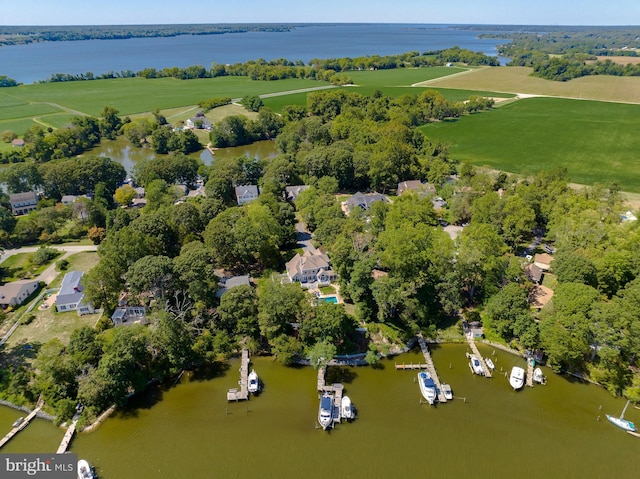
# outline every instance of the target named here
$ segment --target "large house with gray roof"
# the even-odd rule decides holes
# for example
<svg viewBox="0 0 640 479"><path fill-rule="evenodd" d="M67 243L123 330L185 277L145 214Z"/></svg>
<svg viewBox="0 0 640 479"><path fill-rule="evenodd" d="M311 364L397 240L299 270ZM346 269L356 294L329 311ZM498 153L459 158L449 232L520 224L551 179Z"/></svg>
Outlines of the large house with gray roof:
<svg viewBox="0 0 640 479"><path fill-rule="evenodd" d="M36 280L30 280L24 279L8 283L0 286L0 307L4 309L10 307L19 306L32 294L38 289L39 282Z"/></svg>
<svg viewBox="0 0 640 479"><path fill-rule="evenodd" d="M64 277L58 294L56 298L56 307L58 312L63 312L76 310L78 315L91 314L95 312L93 306L89 303L84 301L84 288L81 283L84 272L80 271L69 271Z"/></svg>
<svg viewBox="0 0 640 479"><path fill-rule="evenodd" d="M291 282L299 282L303 284L310 283L328 284L336 279L337 276L331 267L329 258L326 254L319 250L313 252L306 250L303 255L297 254L286 264L287 276Z"/></svg>
<svg viewBox="0 0 640 479"><path fill-rule="evenodd" d="M374 202L389 202L388 196L378 193L367 193L365 194L358 192L342 203L342 209L347 216L353 209L358 208L367 211Z"/></svg>
<svg viewBox="0 0 640 479"><path fill-rule="evenodd" d="M38 198L37 194L33 191L26 192L13 194L9 196L12 212L15 215L23 215L29 213L37 208Z"/></svg>

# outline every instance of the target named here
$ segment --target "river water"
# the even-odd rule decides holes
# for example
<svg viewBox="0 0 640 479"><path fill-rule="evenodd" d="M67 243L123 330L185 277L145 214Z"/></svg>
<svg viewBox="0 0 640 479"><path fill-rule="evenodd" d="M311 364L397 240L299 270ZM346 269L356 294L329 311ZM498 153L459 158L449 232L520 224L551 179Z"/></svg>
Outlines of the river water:
<svg viewBox="0 0 640 479"><path fill-rule="evenodd" d="M506 371L516 364L524 366L523 359L480 345L483 354L492 356L498 371L491 380L471 375L467 365L466 345L442 345L433 349L433 358L442 380L451 384L457 400L433 407L421 404L415 371L395 371L394 362L422 362L419 350L383 362L379 368L329 368L329 381L343 383L358 412L355 422L339 424L330 433L316 428L318 401L315 372L311 367L286 368L266 357L251 358L254 367L264 383L263 394L244 403L226 403L226 389L237 386L239 361L233 359L226 370L218 371L209 378L185 376L180 384L169 389L155 388L133 401L130 408L109 418L95 432L77 435L70 449L93 463L102 479L147 478L315 478L468 477L506 479L521 476L537 478L635 478L639 441L608 423L604 413L619 414L625 404L601 388L557 376L545 369L549 384L514 392L500 370ZM6 446L3 452L52 451L63 437L63 431L44 421L31 424ZM22 414L0 407L0 427L7 431L12 421ZM630 407L625 417L640 424L640 411Z"/></svg>
<svg viewBox="0 0 640 479"><path fill-rule="evenodd" d="M454 25L367 24L336 24L298 27L288 32L260 32L183 36L160 38L139 38L120 40L108 40L64 41L0 47L0 75L5 75L25 84L43 80L55 73L82 74L90 71L97 75L111 71L119 72L127 70L138 71L148 67L160 69L174 66L185 67L198 64L208 67L213 63L230 64L262 58L268 60L283 58L307 62L312 59L400 54L410 51L422 52L458 46L491 55L497 55L496 46L506 41L494 39L477 39L478 31L464 30Z"/></svg>

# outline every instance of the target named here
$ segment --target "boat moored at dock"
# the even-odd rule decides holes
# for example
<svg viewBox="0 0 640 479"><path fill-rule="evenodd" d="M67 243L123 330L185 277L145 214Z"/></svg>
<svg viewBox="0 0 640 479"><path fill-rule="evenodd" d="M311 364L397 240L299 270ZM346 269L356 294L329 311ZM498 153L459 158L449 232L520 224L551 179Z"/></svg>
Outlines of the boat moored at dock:
<svg viewBox="0 0 640 479"><path fill-rule="evenodd" d="M493 362L489 357L485 358L485 362L490 369L493 370L495 369L495 366Z"/></svg>
<svg viewBox="0 0 640 479"><path fill-rule="evenodd" d="M352 420L355 416L354 408L349 396L343 396L341 402L340 414L343 419Z"/></svg>
<svg viewBox="0 0 640 479"><path fill-rule="evenodd" d="M514 366L511 371L509 381L514 390L518 390L523 387L525 379L525 373L524 369L520 367Z"/></svg>
<svg viewBox="0 0 640 479"><path fill-rule="evenodd" d="M333 424L333 397L330 393L326 392L320 398L319 412L318 415L318 420L323 429L325 430Z"/></svg>
<svg viewBox="0 0 640 479"><path fill-rule="evenodd" d="M546 383L546 379L541 369L536 367L533 373L533 381L539 384L544 384Z"/></svg>
<svg viewBox="0 0 640 479"><path fill-rule="evenodd" d="M471 370L473 373L478 375L483 376L485 373L484 369L479 359L474 355L468 355L470 361L469 365Z"/></svg>
<svg viewBox="0 0 640 479"><path fill-rule="evenodd" d="M606 417L611 423L624 430L631 433L636 433L637 429L634 423L628 420L624 419L624 415L628 406L631 401L628 400L620 416L618 417L612 416L607 414Z"/></svg>
<svg viewBox="0 0 640 479"><path fill-rule="evenodd" d="M250 374L249 372L248 379L248 389L249 393L256 394L260 391L260 387L259 378L257 374L253 368Z"/></svg>
<svg viewBox="0 0 640 479"><path fill-rule="evenodd" d="M437 398L437 391L435 383L429 373L425 371L421 371L418 375L418 381L421 393L425 399L430 405L434 404Z"/></svg>
<svg viewBox="0 0 640 479"><path fill-rule="evenodd" d="M451 400L453 399L453 395L451 387L449 384L442 384L442 389L444 396L447 400Z"/></svg>

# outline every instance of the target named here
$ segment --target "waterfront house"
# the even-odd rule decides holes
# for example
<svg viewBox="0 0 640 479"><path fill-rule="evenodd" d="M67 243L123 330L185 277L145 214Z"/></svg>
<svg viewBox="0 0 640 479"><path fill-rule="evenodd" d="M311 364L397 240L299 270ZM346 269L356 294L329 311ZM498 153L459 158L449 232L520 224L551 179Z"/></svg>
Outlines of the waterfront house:
<svg viewBox="0 0 640 479"><path fill-rule="evenodd" d="M295 201L300 193L310 188L310 185L299 185L295 186L287 186L285 189L285 197L288 201L295 202Z"/></svg>
<svg viewBox="0 0 640 479"><path fill-rule="evenodd" d="M407 192L411 191L415 192L418 196L422 197L430 195L435 195L436 191L435 186L430 183L423 183L418 180L407 180L399 183L397 189L397 195L399 196Z"/></svg>
<svg viewBox="0 0 640 479"><path fill-rule="evenodd" d="M84 272L80 271L70 271L64 276L60 290L56 298L56 307L58 312L77 311L78 315L91 314L95 312L93 306L89 303L84 301L84 289L81 283Z"/></svg>
<svg viewBox="0 0 640 479"><path fill-rule="evenodd" d="M111 318L114 326L125 326L135 324L146 324L146 308L142 306L121 306L116 308Z"/></svg>
<svg viewBox="0 0 640 479"><path fill-rule="evenodd" d="M38 289L39 282L35 280L29 280L23 279L0 286L0 307L4 309L11 306L13 307L21 305L26 299Z"/></svg>
<svg viewBox="0 0 640 479"><path fill-rule="evenodd" d="M38 198L37 194L33 191L26 192L13 194L9 196L12 212L15 215L23 215L29 213L37 208Z"/></svg>
<svg viewBox="0 0 640 479"><path fill-rule="evenodd" d="M303 284L310 283L328 284L338 278L331 267L330 261L328 256L320 250L312 251L306 250L302 255L296 254L286 265L287 276L291 282L299 282Z"/></svg>
<svg viewBox="0 0 640 479"><path fill-rule="evenodd" d="M212 124L205 116L203 112L198 112L195 117L189 118L186 122L186 127L192 129L200 129L211 130Z"/></svg>
<svg viewBox="0 0 640 479"><path fill-rule="evenodd" d="M243 185L235 187L235 192L237 200L238 205L242 205L254 200L257 199L260 193L258 186L254 185Z"/></svg>
<svg viewBox="0 0 640 479"><path fill-rule="evenodd" d="M370 193L364 194L360 192L357 192L341 204L343 212L348 215L354 208L360 208L366 211L370 208L373 203L378 202L389 202L388 196L378 193Z"/></svg>

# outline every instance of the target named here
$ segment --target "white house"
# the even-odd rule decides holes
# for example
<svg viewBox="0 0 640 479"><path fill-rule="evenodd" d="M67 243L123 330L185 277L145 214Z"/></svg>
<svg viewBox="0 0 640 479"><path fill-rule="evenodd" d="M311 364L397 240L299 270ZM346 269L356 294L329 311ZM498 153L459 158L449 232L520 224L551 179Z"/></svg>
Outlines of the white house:
<svg viewBox="0 0 640 479"><path fill-rule="evenodd" d="M0 286L0 307L5 308L12 306L19 306L32 294L38 289L39 282L35 280L29 280L23 279Z"/></svg>
<svg viewBox="0 0 640 479"><path fill-rule="evenodd" d="M60 290L56 298L56 306L58 312L63 312L76 310L78 315L91 314L95 311L93 307L90 303L83 302L84 298L84 289L81 282L84 272L78 271L71 271L64 276Z"/></svg>
<svg viewBox="0 0 640 479"><path fill-rule="evenodd" d="M242 205L254 200L258 198L260 192L258 186L254 185L243 185L235 187L235 191L238 205Z"/></svg>
<svg viewBox="0 0 640 479"><path fill-rule="evenodd" d="M331 267L330 261L327 255L319 250L313 252L306 250L303 255L297 254L286 264L287 276L291 282L310 283L314 283L327 284L336 279L337 276Z"/></svg>
<svg viewBox="0 0 640 479"><path fill-rule="evenodd" d="M10 195L9 198L13 214L16 215L23 215L29 213L37 208L38 198L37 194L33 190L28 192L20 193Z"/></svg>

